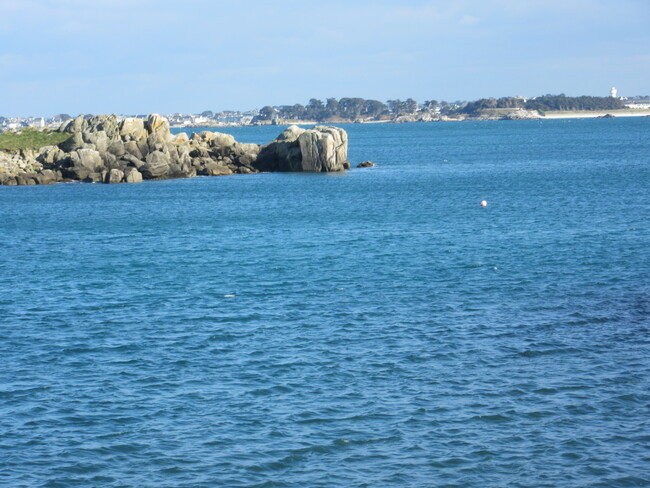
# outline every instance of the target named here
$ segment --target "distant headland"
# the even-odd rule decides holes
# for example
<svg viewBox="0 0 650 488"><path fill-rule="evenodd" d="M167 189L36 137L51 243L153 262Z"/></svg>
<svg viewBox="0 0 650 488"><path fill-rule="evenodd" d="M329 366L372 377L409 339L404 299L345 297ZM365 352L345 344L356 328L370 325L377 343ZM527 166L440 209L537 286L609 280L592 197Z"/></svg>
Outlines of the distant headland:
<svg viewBox="0 0 650 488"><path fill-rule="evenodd" d="M194 114L175 113L164 115L172 127L211 127L307 124L380 123L432 122L439 121L540 119L582 117L597 117L609 114L615 116L639 116L650 115L650 96L619 97L613 88L609 97L546 95L528 98L520 96L449 102L445 101L430 100L420 103L413 99L381 101L361 98L329 98L324 101L312 98L306 105L298 104L291 105L269 106L247 111L214 111L208 110ZM0 132L30 126L40 128L57 128L62 123L73 118L68 114L59 114L47 119L40 117L9 118L0 116ZM124 115L124 117L146 119L147 115Z"/></svg>

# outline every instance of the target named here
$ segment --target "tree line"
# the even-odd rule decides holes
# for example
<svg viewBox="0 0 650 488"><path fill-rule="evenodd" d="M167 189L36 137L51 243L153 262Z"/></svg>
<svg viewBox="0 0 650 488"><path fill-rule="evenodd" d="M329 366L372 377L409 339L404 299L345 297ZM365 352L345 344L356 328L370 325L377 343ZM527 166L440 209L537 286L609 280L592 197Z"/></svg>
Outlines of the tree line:
<svg viewBox="0 0 650 488"><path fill-rule="evenodd" d="M304 106L300 104L277 106L263 106L255 120L263 121L272 120L277 118L288 120L312 120L320 122L325 120L340 119L353 121L359 119L377 119L417 113L420 108L418 102L411 98L404 101L400 100L389 100L385 103L377 100L371 99L345 97L340 99L332 98L327 98L325 102L321 100L313 98ZM439 104L435 101L426 101L424 107L432 109ZM450 106L445 102L445 106Z"/></svg>
<svg viewBox="0 0 650 488"><path fill-rule="evenodd" d="M612 110L625 108L624 101L617 98L607 97L597 97L589 96L569 97L564 94L554 95L549 94L526 100L522 98L518 98L512 97L481 99L468 103L459 110L459 112L472 115L479 114L483 109L506 108L536 110L541 112L552 111L579 111L602 110Z"/></svg>
<svg viewBox="0 0 650 488"><path fill-rule="evenodd" d="M479 115L483 110L495 108L537 110L542 112L551 111L568 111L611 110L625 108L624 102L618 98L585 96L569 97L564 94L554 95L549 94L527 100L519 97L487 98L469 102L457 101L452 103L444 101L428 100L421 104L411 98L404 100L389 100L385 103L377 100L360 98L329 98L324 101L313 98L305 105L263 106L255 120L266 121L277 119L288 120L313 120L319 122L330 120L345 120L393 118L405 115L415 114L419 111L435 111L445 115L463 114L470 115Z"/></svg>

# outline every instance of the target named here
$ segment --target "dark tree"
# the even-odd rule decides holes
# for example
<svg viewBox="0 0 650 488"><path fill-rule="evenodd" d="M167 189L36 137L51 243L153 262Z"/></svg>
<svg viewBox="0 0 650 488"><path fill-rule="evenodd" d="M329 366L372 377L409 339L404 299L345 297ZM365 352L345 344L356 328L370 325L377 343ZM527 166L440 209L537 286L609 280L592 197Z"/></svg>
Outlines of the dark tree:
<svg viewBox="0 0 650 488"><path fill-rule="evenodd" d="M413 99L412 98L408 98L405 102L405 110L407 114L411 114L415 113L418 109L418 103Z"/></svg>
<svg viewBox="0 0 650 488"><path fill-rule="evenodd" d="M264 106L260 111L257 117L260 120L272 120L276 113L275 109L273 107L269 106Z"/></svg>
<svg viewBox="0 0 650 488"><path fill-rule="evenodd" d="M388 107L383 103L379 101L375 100L365 100L362 105L362 115L369 117L375 117L375 118L388 112Z"/></svg>
<svg viewBox="0 0 650 488"><path fill-rule="evenodd" d="M325 110L328 117L329 115L330 117L339 115L339 103L337 99L335 98L328 98L326 102L326 106Z"/></svg>
<svg viewBox="0 0 650 488"><path fill-rule="evenodd" d="M400 115L404 112L405 104L405 103L398 99L396 100L388 100L387 103L390 110L393 115Z"/></svg>

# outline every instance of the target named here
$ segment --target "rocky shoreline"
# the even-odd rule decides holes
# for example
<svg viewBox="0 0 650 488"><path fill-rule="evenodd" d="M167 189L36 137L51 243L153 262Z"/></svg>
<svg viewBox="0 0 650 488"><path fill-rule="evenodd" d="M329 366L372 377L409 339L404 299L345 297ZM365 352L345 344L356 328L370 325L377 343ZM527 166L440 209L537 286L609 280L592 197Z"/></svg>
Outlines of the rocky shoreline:
<svg viewBox="0 0 650 488"><path fill-rule="evenodd" d="M0 151L0 185L28 185L78 181L93 183L135 183L147 180L253 173L274 171L281 172L293 171L320 172L342 171L351 168L347 158L348 140L346 132L341 128L329 126L317 126L307 130L292 125L268 145L239 143L231 135L207 131L192 134L191 138L185 133L173 135L166 119L153 113L146 120L134 118L119 120L116 115L98 115L86 119L80 116L63 124L59 130L71 136L57 146L48 146L35 150Z"/></svg>

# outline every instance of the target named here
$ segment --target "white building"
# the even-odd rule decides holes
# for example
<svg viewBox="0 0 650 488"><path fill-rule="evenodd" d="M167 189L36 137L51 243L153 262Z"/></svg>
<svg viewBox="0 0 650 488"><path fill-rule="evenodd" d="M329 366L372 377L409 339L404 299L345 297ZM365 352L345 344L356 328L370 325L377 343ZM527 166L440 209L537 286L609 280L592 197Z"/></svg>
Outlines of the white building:
<svg viewBox="0 0 650 488"><path fill-rule="evenodd" d="M614 87L612 87L610 91L610 94L611 98L617 98L617 89Z"/></svg>

